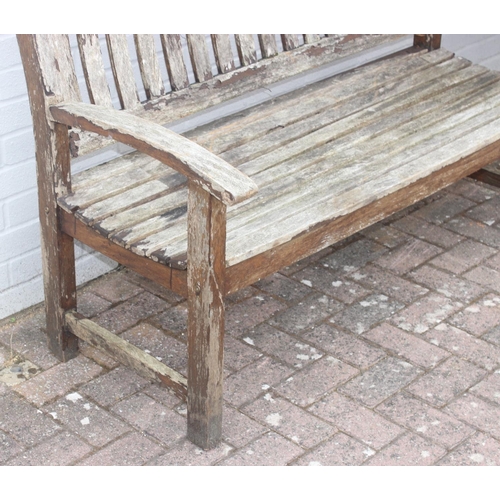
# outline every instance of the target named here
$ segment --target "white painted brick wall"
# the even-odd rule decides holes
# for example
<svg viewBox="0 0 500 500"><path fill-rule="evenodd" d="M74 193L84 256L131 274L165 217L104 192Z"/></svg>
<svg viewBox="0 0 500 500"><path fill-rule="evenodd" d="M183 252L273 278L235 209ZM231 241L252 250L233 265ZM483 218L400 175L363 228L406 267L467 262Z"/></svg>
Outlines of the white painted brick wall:
<svg viewBox="0 0 500 500"><path fill-rule="evenodd" d="M15 35L0 35L0 319L6 317L43 300L43 289L41 271L34 149L31 120L25 82ZM500 35L444 35L443 46L463 56L500 71ZM105 257L93 255L84 245L77 244L76 253L77 282L82 283L110 270L115 264Z"/></svg>

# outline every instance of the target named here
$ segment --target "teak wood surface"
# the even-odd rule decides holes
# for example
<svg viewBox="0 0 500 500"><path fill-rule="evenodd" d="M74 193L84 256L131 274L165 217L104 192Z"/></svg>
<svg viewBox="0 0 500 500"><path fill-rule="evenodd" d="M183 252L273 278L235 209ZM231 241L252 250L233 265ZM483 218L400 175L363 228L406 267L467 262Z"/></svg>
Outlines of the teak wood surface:
<svg viewBox="0 0 500 500"><path fill-rule="evenodd" d="M222 432L224 297L340 240L470 174L498 183L494 168L479 170L500 158L500 76L440 49L440 35L415 35L413 48L295 90L178 136L161 125L185 117L292 76L399 39L394 35L201 35L186 35L184 46L180 35L157 36L76 35L86 89L79 89L69 38L65 35L18 35L30 98L36 146L48 339L52 352L64 361L78 354L78 337L100 348L147 377L160 382L188 400L188 438L206 450L219 444ZM74 238L188 299L188 379L77 313L73 244ZM137 150L72 176L71 157L102 149L116 140ZM140 82L136 79L130 50L136 52ZM112 81L105 72L105 52L111 64Z"/></svg>

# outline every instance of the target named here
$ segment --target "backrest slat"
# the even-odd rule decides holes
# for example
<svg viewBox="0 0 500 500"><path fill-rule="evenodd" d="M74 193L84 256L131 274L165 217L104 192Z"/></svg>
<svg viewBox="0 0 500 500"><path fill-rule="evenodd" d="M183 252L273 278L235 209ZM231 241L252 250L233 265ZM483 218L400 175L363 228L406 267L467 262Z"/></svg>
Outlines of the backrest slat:
<svg viewBox="0 0 500 500"><path fill-rule="evenodd" d="M168 73L171 87L173 91L179 90L185 88L189 85L188 75L183 57L182 44L181 39L179 34L162 34L160 36Z"/></svg>
<svg viewBox="0 0 500 500"><path fill-rule="evenodd" d="M205 35L201 34L188 34L187 39L189 52L196 82L203 82L212 78L212 72Z"/></svg>
<svg viewBox="0 0 500 500"><path fill-rule="evenodd" d="M298 47L300 44L299 40L297 35L293 34L283 34L282 33L281 38L283 45L283 47L285 51L291 50Z"/></svg>
<svg viewBox="0 0 500 500"><path fill-rule="evenodd" d="M84 74L88 92L91 103L108 107L112 107L112 102L108 83L106 79L105 71L99 39L97 35L93 34L78 34L77 38L80 55Z"/></svg>
<svg viewBox="0 0 500 500"><path fill-rule="evenodd" d="M35 35L37 53L38 52L45 90L45 94L57 96L58 100L71 101L81 101L81 97L70 47L68 35L42 35Z"/></svg>
<svg viewBox="0 0 500 500"><path fill-rule="evenodd" d="M320 40L320 35L316 34L306 34L302 35L304 36L305 43L312 43L316 42Z"/></svg>
<svg viewBox="0 0 500 500"><path fill-rule="evenodd" d="M144 87L147 99L154 97L159 97L165 93L165 88L163 84L160 66L159 65L155 47L155 43L153 35L137 34L134 37L138 58L139 66Z"/></svg>
<svg viewBox="0 0 500 500"><path fill-rule="evenodd" d="M225 34L212 34L211 36L214 52L216 62L219 73L223 74L235 69L235 64L229 35Z"/></svg>
<svg viewBox="0 0 500 500"><path fill-rule="evenodd" d="M264 58L272 57L278 54L278 50L275 35L271 34L258 34L259 43L263 59Z"/></svg>
<svg viewBox="0 0 500 500"><path fill-rule="evenodd" d="M126 35L111 34L106 36L111 65L115 81L117 91L120 102L123 109L128 109L137 107L139 101L130 55L128 48L128 43Z"/></svg>
<svg viewBox="0 0 500 500"><path fill-rule="evenodd" d="M250 64L255 63L257 60L253 35L245 34L236 34L235 37L239 58L242 66L246 66Z"/></svg>

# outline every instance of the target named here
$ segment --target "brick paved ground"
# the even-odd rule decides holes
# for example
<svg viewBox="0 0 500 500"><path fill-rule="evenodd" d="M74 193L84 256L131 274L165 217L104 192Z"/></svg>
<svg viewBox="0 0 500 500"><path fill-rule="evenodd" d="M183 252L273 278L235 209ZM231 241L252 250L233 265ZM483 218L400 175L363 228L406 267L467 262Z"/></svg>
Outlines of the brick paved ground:
<svg viewBox="0 0 500 500"><path fill-rule="evenodd" d="M465 179L438 195L351 238L228 298L227 315L224 441L216 450L204 452L185 440L186 406L170 392L149 382L84 344L78 357L65 364L59 363L45 347L43 310L39 307L1 322L0 326L0 465L500 465L500 190ZM186 304L184 300L125 270L110 274L84 287L79 294L79 311L185 373Z"/></svg>

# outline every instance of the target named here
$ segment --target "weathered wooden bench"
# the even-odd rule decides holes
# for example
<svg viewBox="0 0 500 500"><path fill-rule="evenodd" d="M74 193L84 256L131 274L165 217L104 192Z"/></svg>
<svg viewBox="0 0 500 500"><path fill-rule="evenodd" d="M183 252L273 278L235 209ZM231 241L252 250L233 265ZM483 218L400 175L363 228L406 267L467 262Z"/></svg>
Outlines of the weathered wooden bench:
<svg viewBox="0 0 500 500"><path fill-rule="evenodd" d="M223 370L224 297L266 276L348 236L421 199L500 158L500 76L439 48L439 35L415 35L413 47L327 79L315 82L179 135L161 126L343 58L351 58L378 45L393 42L398 37L369 35L235 35L233 45L228 35L186 35L189 57L184 56L180 35L105 36L106 44L95 35L77 35L78 50L72 51L67 35L23 35L18 38L28 85L36 142L48 337L51 350L63 361L77 355L77 337L103 349L123 362L188 398L188 438L205 449L215 446L221 439ZM73 245L74 238L188 299L188 373L187 378L77 313ZM71 176L70 159L107 147L115 141L131 146L135 151ZM83 68L85 83L80 90L74 66ZM104 61L110 59L113 78L107 78ZM217 68L215 77L209 58L210 50ZM135 57L140 71L134 74ZM195 82L189 80L191 66Z"/></svg>

